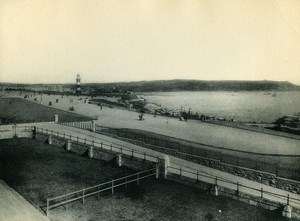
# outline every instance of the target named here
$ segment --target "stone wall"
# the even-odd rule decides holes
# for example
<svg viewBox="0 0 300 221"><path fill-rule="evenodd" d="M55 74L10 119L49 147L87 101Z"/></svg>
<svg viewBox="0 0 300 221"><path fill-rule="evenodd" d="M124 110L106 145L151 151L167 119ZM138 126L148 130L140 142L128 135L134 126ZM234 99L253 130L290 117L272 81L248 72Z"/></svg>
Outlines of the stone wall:
<svg viewBox="0 0 300 221"><path fill-rule="evenodd" d="M262 197L259 197L243 193L236 190L229 189L225 187L218 186L218 195L228 197L248 204L256 206L259 206L269 210L277 210L278 212L278 216L281 216L285 205L283 205L279 203L273 202ZM179 183L203 190L204 190L208 193L212 193L213 187L213 185L200 181L174 174L168 174L167 178L168 180L172 180ZM300 219L300 209L292 207L292 218Z"/></svg>
<svg viewBox="0 0 300 221"><path fill-rule="evenodd" d="M300 194L300 182L288 179L277 177L276 174L269 173L242 167L232 165L223 163L218 160L215 160L197 156L184 154L175 150L169 149L165 149L161 148L151 145L147 145L147 148L151 147L151 149L161 152L183 159L203 165L226 172L258 182L295 193ZM105 149L99 149L101 153L94 157L108 161L107 160L111 159L116 156L116 153L104 150ZM82 143L78 143L72 140L72 146L71 150L77 153L82 154L88 149L88 146L84 146ZM66 140L60 138L56 138L52 140L54 145L61 146L65 145ZM48 135L39 135L44 137L45 142L48 136ZM98 147L94 152L98 151ZM54 141L59 140L61 141Z"/></svg>
<svg viewBox="0 0 300 221"><path fill-rule="evenodd" d="M146 145L146 147L151 149L171 155L188 161L197 163L206 166L226 172L258 182L278 188L286 190L295 193L300 194L300 182L284 178L278 177L274 174L247 168L223 163L221 161L193 155L184 154L175 150L162 148L151 145Z"/></svg>
<svg viewBox="0 0 300 221"><path fill-rule="evenodd" d="M155 167L155 163L150 162L145 160L130 156L124 155L122 155L122 166L125 166L138 171L142 171L151 168ZM116 159L119 154L115 152L97 147L93 147L93 157L94 159L98 159L106 161L114 161L115 164ZM56 135L47 135L39 133L37 133L35 137L35 139L41 141L47 144L49 140L49 136L51 136L52 145L53 145L67 149L67 145L68 139L63 138L55 136ZM84 156L89 156L88 152L91 145L89 145L82 143L74 141L70 141L70 150L68 151Z"/></svg>

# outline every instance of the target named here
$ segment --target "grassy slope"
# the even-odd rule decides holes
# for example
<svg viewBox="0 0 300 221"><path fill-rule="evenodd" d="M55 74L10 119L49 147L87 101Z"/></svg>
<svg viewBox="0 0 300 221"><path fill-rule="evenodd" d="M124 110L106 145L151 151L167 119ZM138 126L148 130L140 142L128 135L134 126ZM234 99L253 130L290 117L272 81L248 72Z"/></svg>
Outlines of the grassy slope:
<svg viewBox="0 0 300 221"><path fill-rule="evenodd" d="M68 153L62 148L47 145L32 139L13 139L9 140L0 140L0 176L5 182L23 195L27 199L35 204L40 206L44 204L47 197L50 197L81 189L81 188L93 185L119 177L128 174L134 173L133 170L126 168L121 169L115 165L111 165L103 161L93 160L80 156L74 154Z"/></svg>
<svg viewBox="0 0 300 221"><path fill-rule="evenodd" d="M217 220L238 221L249 221L286 220L275 212L271 212L263 209L222 197L214 197L202 191L171 182L157 182L151 184L143 185L138 188L133 186L126 191L120 189L113 197L109 193L101 196L99 200L94 197L90 197L83 206L79 201L69 205L67 210L61 207L50 211L50 218L54 220L74 221L79 220L89 221L98 220L200 220L208 221L218 217ZM129 173L133 173L133 171L125 168L120 168L103 162L99 160L93 160L65 152L62 148L47 145L31 139L0 140L0 177L32 203L37 206L44 205L47 196L53 196L105 181L110 180L114 177L119 177Z"/></svg>
<svg viewBox="0 0 300 221"><path fill-rule="evenodd" d="M90 118L74 113L72 113L53 108L44 106L37 103L31 102L24 99L18 98L0 98L0 118L6 118L10 119L10 123L14 123L14 117L17 123L34 122L39 122L54 121L54 115L58 113L60 122L69 121L83 121L90 120Z"/></svg>

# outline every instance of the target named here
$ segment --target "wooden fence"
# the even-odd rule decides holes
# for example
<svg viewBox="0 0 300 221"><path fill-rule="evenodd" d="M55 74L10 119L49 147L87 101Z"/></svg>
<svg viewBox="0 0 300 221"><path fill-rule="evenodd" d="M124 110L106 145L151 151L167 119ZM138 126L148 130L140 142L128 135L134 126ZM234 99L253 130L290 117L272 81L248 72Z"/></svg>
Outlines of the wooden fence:
<svg viewBox="0 0 300 221"><path fill-rule="evenodd" d="M128 184L136 182L137 185L139 185L140 181L151 177L158 177L158 170L157 168L153 168L148 170L147 170L130 175L126 176L103 183L99 184L76 191L62 195L50 198L47 198L46 213L47 216L49 216L49 210L61 206L65 206L63 207L67 208L67 204L71 203L75 201L81 201L84 205L86 198L87 198L91 196L97 195L98 198L100 198L100 193L107 191L111 191L112 195L117 187L125 186L126 190L128 185Z"/></svg>

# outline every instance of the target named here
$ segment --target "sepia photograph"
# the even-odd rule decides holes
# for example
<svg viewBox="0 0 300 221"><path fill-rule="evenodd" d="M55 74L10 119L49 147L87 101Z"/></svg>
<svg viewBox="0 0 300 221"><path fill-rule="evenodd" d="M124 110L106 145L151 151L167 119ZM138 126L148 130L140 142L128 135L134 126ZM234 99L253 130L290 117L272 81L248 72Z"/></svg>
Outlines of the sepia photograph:
<svg viewBox="0 0 300 221"><path fill-rule="evenodd" d="M0 0L0 221L285 221L300 221L300 0Z"/></svg>

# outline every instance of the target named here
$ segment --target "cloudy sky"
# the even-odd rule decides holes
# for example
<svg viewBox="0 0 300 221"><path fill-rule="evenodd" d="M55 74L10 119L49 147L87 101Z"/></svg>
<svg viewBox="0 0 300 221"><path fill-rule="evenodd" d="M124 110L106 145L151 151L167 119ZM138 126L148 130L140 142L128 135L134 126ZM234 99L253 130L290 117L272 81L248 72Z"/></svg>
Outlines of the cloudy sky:
<svg viewBox="0 0 300 221"><path fill-rule="evenodd" d="M0 0L0 82L43 83L61 83L74 82L77 73L81 74L83 82L102 82L170 79L229 80L280 80L289 81L300 85L300 0L294 0L133 0Z"/></svg>

